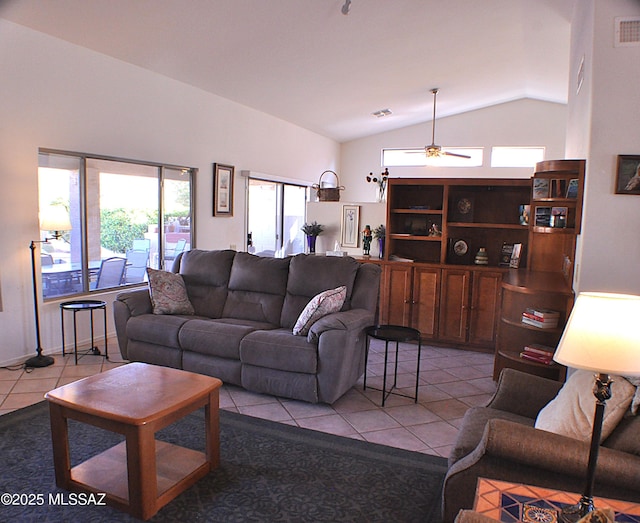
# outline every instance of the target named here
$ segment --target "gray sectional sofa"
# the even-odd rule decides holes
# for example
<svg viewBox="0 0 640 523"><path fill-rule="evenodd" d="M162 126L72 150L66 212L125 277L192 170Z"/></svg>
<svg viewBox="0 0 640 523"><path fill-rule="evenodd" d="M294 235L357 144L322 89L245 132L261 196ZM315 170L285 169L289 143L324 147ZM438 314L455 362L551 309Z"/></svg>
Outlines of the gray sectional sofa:
<svg viewBox="0 0 640 523"><path fill-rule="evenodd" d="M154 315L149 290L141 289L119 294L114 303L114 316L120 352L125 359L172 367L210 375L252 391L312 402L333 403L355 384L364 371L365 327L375 324L380 280L380 269L376 264L360 263L349 257L344 258L304 255L281 259L265 258L230 250L212 251L190 250L177 257L172 270L183 276L189 298L195 311L194 315ZM300 314L311 299L319 293L343 285L347 288L346 299L341 311L323 317L312 325L306 336L294 335L292 330Z"/></svg>

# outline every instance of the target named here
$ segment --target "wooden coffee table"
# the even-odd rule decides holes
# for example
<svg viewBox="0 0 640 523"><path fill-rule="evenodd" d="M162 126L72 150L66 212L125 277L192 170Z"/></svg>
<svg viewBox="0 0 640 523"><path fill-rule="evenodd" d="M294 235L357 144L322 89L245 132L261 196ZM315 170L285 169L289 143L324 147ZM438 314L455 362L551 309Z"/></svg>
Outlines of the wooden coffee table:
<svg viewBox="0 0 640 523"><path fill-rule="evenodd" d="M162 507L211 471L219 466L219 388L222 382L218 379L185 371L140 363L130 363L52 390L44 396L49 401L56 483L59 487L71 491L93 493L106 493L107 503L140 519L149 519ZM125 441L71 468L67 419L72 419L125 435ZM205 407L206 453L155 440L155 432L175 422L200 407Z"/></svg>

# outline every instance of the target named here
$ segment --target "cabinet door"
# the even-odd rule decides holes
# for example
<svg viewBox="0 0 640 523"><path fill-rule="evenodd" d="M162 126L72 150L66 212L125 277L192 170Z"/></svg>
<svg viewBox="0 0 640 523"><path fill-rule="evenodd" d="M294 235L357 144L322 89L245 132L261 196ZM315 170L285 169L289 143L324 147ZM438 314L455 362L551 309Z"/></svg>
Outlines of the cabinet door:
<svg viewBox="0 0 640 523"><path fill-rule="evenodd" d="M467 330L469 309L471 270L442 269L442 285L440 305L439 330L439 340L461 343L467 342Z"/></svg>
<svg viewBox="0 0 640 523"><path fill-rule="evenodd" d="M501 289L502 273L498 272L474 271L472 284L471 305L469 331L469 343L491 347L495 346L499 306L500 303L499 298Z"/></svg>
<svg viewBox="0 0 640 523"><path fill-rule="evenodd" d="M411 308L412 274L413 270L411 266L400 264L389 264L384 267L380 309L381 323L405 326L411 326Z"/></svg>
<svg viewBox="0 0 640 523"><path fill-rule="evenodd" d="M424 338L429 338L433 339L437 336L438 326L437 321L440 296L440 269L420 267L414 268L413 283L413 290L412 299L413 303L412 316L412 327L418 329Z"/></svg>

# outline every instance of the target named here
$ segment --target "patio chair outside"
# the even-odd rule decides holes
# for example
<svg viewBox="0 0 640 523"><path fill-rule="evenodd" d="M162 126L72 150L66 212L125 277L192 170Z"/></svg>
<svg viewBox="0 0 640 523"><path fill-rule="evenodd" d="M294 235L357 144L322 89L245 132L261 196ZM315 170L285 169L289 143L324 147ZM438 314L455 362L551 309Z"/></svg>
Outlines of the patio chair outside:
<svg viewBox="0 0 640 523"><path fill-rule="evenodd" d="M118 287L123 283L126 263L127 259L118 257L114 257L102 260L96 281L91 284L91 289L98 289Z"/></svg>
<svg viewBox="0 0 640 523"><path fill-rule="evenodd" d="M125 283L138 283L144 281L149 258L149 252L141 250L129 250L126 254Z"/></svg>

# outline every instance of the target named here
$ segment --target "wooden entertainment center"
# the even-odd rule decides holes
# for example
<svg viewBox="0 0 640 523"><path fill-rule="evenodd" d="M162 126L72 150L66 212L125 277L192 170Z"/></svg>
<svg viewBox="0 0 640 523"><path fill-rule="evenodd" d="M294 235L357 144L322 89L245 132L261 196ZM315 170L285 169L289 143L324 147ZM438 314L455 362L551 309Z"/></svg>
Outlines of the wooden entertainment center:
<svg viewBox="0 0 640 523"><path fill-rule="evenodd" d="M585 160L557 160L538 163L531 179L480 179L476 178L428 179L390 178L388 183L387 232L384 260L379 261L383 268L380 302L380 323L402 325L420 330L424 340L475 350L495 351L495 379L503 367L512 367L560 380L564 379L564 368L556 364L547 365L521 359L520 353L527 344L538 343L555 348L573 304L572 286L576 239L580 231ZM552 329L529 326L521 322L522 313L528 308L551 309L560 313L558 325ZM512 245L521 246L520 260L513 260L517 268L510 267Z"/></svg>

